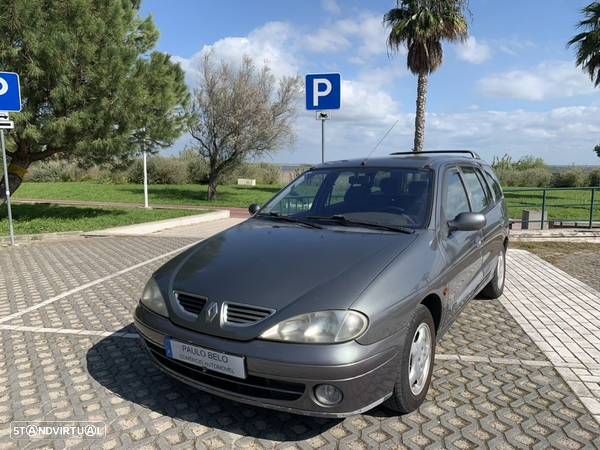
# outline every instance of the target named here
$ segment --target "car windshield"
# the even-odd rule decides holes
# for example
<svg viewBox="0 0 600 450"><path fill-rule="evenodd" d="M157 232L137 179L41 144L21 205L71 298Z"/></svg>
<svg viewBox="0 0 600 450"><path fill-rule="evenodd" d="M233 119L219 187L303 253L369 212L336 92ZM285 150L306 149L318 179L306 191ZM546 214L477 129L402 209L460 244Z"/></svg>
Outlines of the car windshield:
<svg viewBox="0 0 600 450"><path fill-rule="evenodd" d="M313 221L324 223L330 221L348 225L359 222L390 227L423 228L428 224L432 197L433 179L432 170L408 168L333 168L308 171L274 197L261 211L260 215L276 216L305 221Z"/></svg>

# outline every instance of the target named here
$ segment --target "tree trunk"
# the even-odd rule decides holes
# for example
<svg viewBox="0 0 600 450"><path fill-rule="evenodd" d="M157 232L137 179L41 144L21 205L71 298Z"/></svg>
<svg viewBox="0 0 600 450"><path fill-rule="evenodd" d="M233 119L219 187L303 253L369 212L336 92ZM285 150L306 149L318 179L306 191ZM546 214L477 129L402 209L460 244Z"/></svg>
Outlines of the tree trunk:
<svg viewBox="0 0 600 450"><path fill-rule="evenodd" d="M424 147L425 131L425 115L427 98L428 82L428 72L421 72L418 77L418 83L416 105L415 132L413 151L418 152L423 151Z"/></svg>
<svg viewBox="0 0 600 450"><path fill-rule="evenodd" d="M28 158L21 157L17 154L13 154L11 157L11 161L8 167L8 178L11 197L21 184L31 162L30 162ZM3 205L6 201L6 188L3 173L2 175L0 185L0 205Z"/></svg>
<svg viewBox="0 0 600 450"><path fill-rule="evenodd" d="M210 175L209 178L208 185L208 189L207 200L209 201L216 200L217 196L217 176Z"/></svg>

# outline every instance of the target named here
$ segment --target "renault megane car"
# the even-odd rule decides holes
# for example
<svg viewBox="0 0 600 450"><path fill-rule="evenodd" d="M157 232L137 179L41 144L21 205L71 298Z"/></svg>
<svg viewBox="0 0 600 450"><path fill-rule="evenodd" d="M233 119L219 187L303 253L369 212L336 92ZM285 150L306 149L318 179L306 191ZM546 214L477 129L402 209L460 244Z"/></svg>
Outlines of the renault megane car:
<svg viewBox="0 0 600 450"><path fill-rule="evenodd" d="M236 401L302 414L340 417L365 411L383 403L399 412L411 412L423 402L429 387L436 344L471 299L480 294L491 299L500 296L504 288L505 254L508 242L508 221L502 191L494 172L472 152L425 152L418 154L396 154L383 158L330 162L309 169L262 207L251 205L251 218L186 250L157 270L147 283L134 315L136 326L153 361L170 376L195 387Z"/></svg>

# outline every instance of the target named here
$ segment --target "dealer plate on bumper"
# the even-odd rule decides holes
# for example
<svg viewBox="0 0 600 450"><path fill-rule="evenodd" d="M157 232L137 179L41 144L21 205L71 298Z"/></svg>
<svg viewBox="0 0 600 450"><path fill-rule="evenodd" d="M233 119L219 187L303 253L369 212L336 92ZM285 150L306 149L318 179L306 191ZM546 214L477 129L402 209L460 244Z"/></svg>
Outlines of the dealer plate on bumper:
<svg viewBox="0 0 600 450"><path fill-rule="evenodd" d="M209 349L177 341L167 337L165 343L166 356L173 359L181 361L213 371L240 378L246 378L245 362L245 358L219 352Z"/></svg>

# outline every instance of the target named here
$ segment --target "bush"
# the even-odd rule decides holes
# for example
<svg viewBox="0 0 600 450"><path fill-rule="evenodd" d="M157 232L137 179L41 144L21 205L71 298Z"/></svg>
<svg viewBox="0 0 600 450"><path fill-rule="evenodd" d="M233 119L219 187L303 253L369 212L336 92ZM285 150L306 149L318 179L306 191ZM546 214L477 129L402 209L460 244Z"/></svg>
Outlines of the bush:
<svg viewBox="0 0 600 450"><path fill-rule="evenodd" d="M192 150L185 150L179 155L179 160L183 162L186 166L186 182L192 184L204 184L208 182L209 168L208 162L196 152Z"/></svg>
<svg viewBox="0 0 600 450"><path fill-rule="evenodd" d="M583 169L577 168L573 168L563 172L555 173L552 178L552 187L578 187L589 186L590 182L589 176Z"/></svg>
<svg viewBox="0 0 600 450"><path fill-rule="evenodd" d="M548 187L552 181L552 176L548 168L542 159L531 156L525 156L515 162L509 155L505 155L501 158L494 158L493 167L500 180L502 185L509 187Z"/></svg>
<svg viewBox="0 0 600 450"><path fill-rule="evenodd" d="M529 168L524 170L508 169L505 168L495 171L503 186L512 187L548 187L552 181L552 176L548 169L541 167Z"/></svg>
<svg viewBox="0 0 600 450"><path fill-rule="evenodd" d="M259 171L258 182L262 184L266 184L270 185L279 184L282 178L282 172L280 167L272 164L260 163L259 166Z"/></svg>
<svg viewBox="0 0 600 450"><path fill-rule="evenodd" d="M184 184L187 180L187 168L185 163L179 159L156 156L148 157L147 163L148 165L148 182L151 184ZM128 172L127 181L131 183L139 184L143 183L143 160L140 158L133 162Z"/></svg>
<svg viewBox="0 0 600 450"><path fill-rule="evenodd" d="M589 175L590 181L590 186L596 187L600 187L600 167L596 169L592 170Z"/></svg>
<svg viewBox="0 0 600 450"><path fill-rule="evenodd" d="M25 180L36 182L59 182L78 181L82 179L85 173L85 170L78 167L75 163L69 162L62 160L52 159L50 160L34 162L29 168Z"/></svg>

